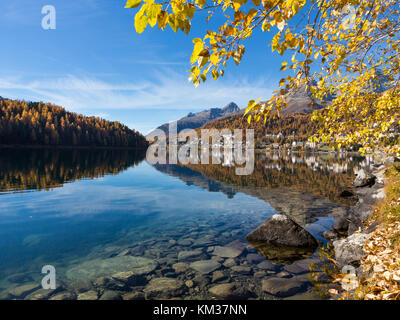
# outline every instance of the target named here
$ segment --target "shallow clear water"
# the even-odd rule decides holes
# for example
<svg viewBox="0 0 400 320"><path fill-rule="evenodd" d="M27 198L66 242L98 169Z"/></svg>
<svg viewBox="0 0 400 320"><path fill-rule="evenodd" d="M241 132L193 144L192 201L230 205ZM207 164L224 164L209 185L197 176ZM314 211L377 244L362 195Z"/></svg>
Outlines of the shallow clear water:
<svg viewBox="0 0 400 320"><path fill-rule="evenodd" d="M302 287L282 296L301 294L316 298L312 285L306 281L307 261L316 262L315 255L307 258L302 271L292 273L286 264L277 263L265 269L259 264L268 260L246 241L246 235L269 217L278 212L288 214L322 242L321 234L332 226L334 214L351 205L351 200L342 199L337 195L347 187L358 159L338 159L327 156L320 157L300 155L282 156L258 156L254 175L237 179L228 168L168 166L151 166L138 155L131 152L114 151L54 150L22 150L2 149L0 157L0 289L2 298L34 298L32 290L26 290L18 297L12 290L22 285L40 283L42 265L53 265L56 269L58 286L75 297L84 291L95 291L99 298L105 290L114 290L123 296L136 291L150 298L214 298L211 288L221 283L240 283L247 293L238 293L239 297L249 297L266 299L276 297L261 288L261 281L285 271L284 278L304 281ZM140 283L115 289L98 283L99 277L108 277L118 271L132 271L121 263L113 268L117 256L142 257L145 265L155 262ZM179 290L167 288L165 294L152 292L148 284L162 276L179 281L169 285L178 286ZM214 246L227 246L236 248L238 255L231 259L213 254ZM209 272L200 272L193 267L193 261L214 261ZM105 272L96 265L100 258L113 263ZM173 265L179 262L184 264L185 271L179 273ZM182 258L187 251L195 251L192 256ZM83 282L86 287L77 289L73 286ZM192 285L179 286L189 280L193 281ZM302 264L297 261L294 266Z"/></svg>

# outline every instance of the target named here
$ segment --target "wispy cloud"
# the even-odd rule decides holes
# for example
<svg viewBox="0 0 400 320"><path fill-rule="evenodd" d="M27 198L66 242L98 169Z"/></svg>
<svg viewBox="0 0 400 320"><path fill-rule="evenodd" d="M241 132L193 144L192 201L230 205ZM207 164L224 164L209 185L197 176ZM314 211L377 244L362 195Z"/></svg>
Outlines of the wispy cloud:
<svg viewBox="0 0 400 320"><path fill-rule="evenodd" d="M219 81L210 80L196 88L185 79L185 75L179 74L169 69L153 74L152 79L133 83L116 83L93 77L72 75L42 80L27 81L21 77L0 78L0 88L3 95L15 98L22 98L28 100L39 100L51 102L65 107L73 111L78 111L124 109L186 109L197 110L203 108L222 106L232 100L244 107L249 99L261 97L266 98L270 96L273 90L274 83L266 79L223 79Z"/></svg>

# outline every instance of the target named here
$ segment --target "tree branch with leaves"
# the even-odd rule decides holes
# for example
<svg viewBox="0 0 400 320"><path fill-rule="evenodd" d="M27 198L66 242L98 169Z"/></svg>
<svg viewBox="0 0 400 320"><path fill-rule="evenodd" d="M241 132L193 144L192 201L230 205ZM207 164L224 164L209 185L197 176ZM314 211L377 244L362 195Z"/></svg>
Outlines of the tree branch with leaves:
<svg viewBox="0 0 400 320"><path fill-rule="evenodd" d="M400 123L400 41L399 37L400 25L399 0L250 0L169 0L157 3L153 0L127 0L126 7L139 9L135 16L135 28L138 33L142 33L148 25L164 30L169 25L174 32L181 31L189 34L193 17L199 13L207 13L207 22L216 16L225 16L225 22L216 29L206 31L204 37L193 39L194 46L191 58L190 79L196 87L211 75L214 81L225 74L230 59L238 66L245 52L245 45L256 29L274 34L269 44L272 50L285 57L281 69L284 75L279 84L279 88L268 101L250 100L245 115L249 121L259 121L279 112L287 105L286 94L290 90L306 86L316 99L325 102L327 97L332 97L323 110L315 110L312 119L321 123L320 130L313 136L313 140L331 144L337 148L358 144L362 153L377 147L400 155L400 138L398 134Z"/></svg>

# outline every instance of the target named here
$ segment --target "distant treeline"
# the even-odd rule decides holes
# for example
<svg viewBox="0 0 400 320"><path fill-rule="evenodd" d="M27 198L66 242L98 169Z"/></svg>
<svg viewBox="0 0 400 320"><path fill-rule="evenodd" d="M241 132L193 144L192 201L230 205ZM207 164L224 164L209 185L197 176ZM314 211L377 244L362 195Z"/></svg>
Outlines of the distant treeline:
<svg viewBox="0 0 400 320"><path fill-rule="evenodd" d="M139 132L130 129L126 126L118 122L109 121L96 117L87 117L80 114L68 112L63 108L51 104L39 102L28 102L17 100L0 99L0 144L7 145L35 145L58 146L85 146L118 147L147 148L148 144L145 138Z"/></svg>
<svg viewBox="0 0 400 320"><path fill-rule="evenodd" d="M270 143L275 142L283 143L293 139L291 136L294 132L294 139L298 141L305 141L312 135L317 132L318 127L318 123L314 121L311 121L311 114L301 113L293 113L295 114L282 115L274 117L268 117L265 125L263 119L256 123L253 121L249 124L243 115L236 115L213 121L207 124L202 128L210 128L221 129L225 128L232 129L255 129L255 138L256 142L266 142ZM278 138L266 137L267 134L272 135L277 135L281 132L283 136Z"/></svg>

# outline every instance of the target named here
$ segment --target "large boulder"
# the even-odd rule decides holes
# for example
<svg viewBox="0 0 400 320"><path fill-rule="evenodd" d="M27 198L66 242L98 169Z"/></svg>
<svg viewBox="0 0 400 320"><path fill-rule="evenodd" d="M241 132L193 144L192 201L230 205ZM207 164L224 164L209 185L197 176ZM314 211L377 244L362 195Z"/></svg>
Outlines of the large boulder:
<svg viewBox="0 0 400 320"><path fill-rule="evenodd" d="M333 242L335 254L335 258L339 266L343 266L347 265L358 264L360 260L361 260L365 253L363 249L364 244L370 235L365 233L359 233L357 234L353 234L345 239L339 240Z"/></svg>
<svg viewBox="0 0 400 320"><path fill-rule="evenodd" d="M288 263L311 256L318 246L318 243L314 237L307 231L287 216L283 214L275 214L264 222L256 229L247 235L247 239L257 250L271 261L277 263Z"/></svg>
<svg viewBox="0 0 400 320"><path fill-rule="evenodd" d="M318 244L315 238L307 231L287 216L283 214L275 214L264 222L256 229L247 235L247 241L260 241L267 242L274 245L296 247L302 248L309 247L317 248Z"/></svg>

